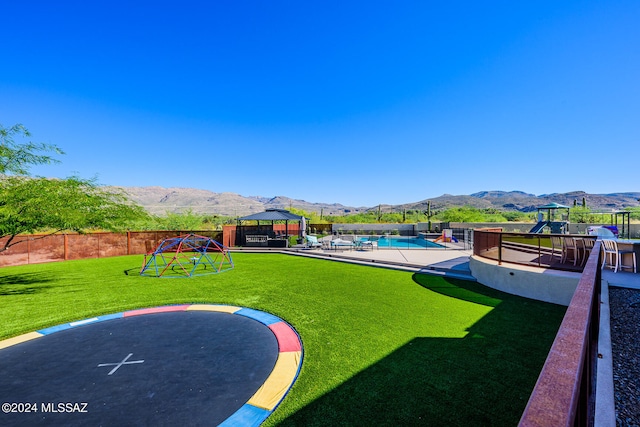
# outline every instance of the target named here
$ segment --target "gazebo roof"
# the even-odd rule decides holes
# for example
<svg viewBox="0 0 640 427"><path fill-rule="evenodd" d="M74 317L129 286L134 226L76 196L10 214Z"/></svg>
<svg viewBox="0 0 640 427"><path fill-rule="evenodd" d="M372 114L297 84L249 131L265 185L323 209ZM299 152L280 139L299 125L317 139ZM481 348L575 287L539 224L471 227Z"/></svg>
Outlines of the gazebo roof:
<svg viewBox="0 0 640 427"><path fill-rule="evenodd" d="M570 207L553 202L543 206L538 207L537 209L570 209Z"/></svg>
<svg viewBox="0 0 640 427"><path fill-rule="evenodd" d="M294 214L286 210L280 209L268 209L263 212L258 213L243 217L239 218L239 220L255 220L260 221L265 220L274 221L278 220L293 221L302 221L302 216Z"/></svg>

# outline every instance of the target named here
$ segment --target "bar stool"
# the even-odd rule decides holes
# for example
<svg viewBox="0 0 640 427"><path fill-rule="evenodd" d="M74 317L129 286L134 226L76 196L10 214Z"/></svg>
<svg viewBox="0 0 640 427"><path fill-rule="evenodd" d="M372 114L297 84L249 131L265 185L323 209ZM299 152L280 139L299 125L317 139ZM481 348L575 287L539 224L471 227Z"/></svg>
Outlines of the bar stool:
<svg viewBox="0 0 640 427"><path fill-rule="evenodd" d="M586 255L584 239L580 237L581 238L573 238L574 242L575 255L574 260L574 266L578 265L582 266L584 259L586 259Z"/></svg>
<svg viewBox="0 0 640 427"><path fill-rule="evenodd" d="M552 260L555 255L557 249L560 258L563 259L563 249L562 238L558 236L551 236L552 250L552 255L551 253Z"/></svg>
<svg viewBox="0 0 640 427"><path fill-rule="evenodd" d="M591 238L583 238L583 250L584 250L583 254L584 256L582 261L582 265L585 265L588 258L595 244L595 239Z"/></svg>
<svg viewBox="0 0 640 427"><path fill-rule="evenodd" d="M563 256L561 262L564 263L568 262L573 261L574 266L578 263L578 250L576 244L576 240L572 237L563 237Z"/></svg>
<svg viewBox="0 0 640 427"><path fill-rule="evenodd" d="M616 240L603 239L602 242L603 259L601 269L606 267L611 268L616 272L620 269L622 270L626 268L630 269L632 268L634 273L636 273L636 258L634 250L627 250L619 251ZM622 264L623 255L632 255L633 265L626 265Z"/></svg>

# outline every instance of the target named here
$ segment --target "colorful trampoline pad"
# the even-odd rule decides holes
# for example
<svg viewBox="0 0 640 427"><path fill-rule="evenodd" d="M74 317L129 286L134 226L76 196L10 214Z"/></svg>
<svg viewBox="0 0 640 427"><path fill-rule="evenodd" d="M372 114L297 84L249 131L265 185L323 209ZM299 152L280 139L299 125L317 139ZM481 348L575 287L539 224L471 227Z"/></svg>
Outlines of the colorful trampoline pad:
<svg viewBox="0 0 640 427"><path fill-rule="evenodd" d="M188 309L189 305L174 305L170 306L166 306L150 308L140 309L129 311L123 313L123 317L127 317L141 315L162 313L166 312L185 311Z"/></svg>
<svg viewBox="0 0 640 427"><path fill-rule="evenodd" d="M43 334L36 332L31 332L26 334L21 335L1 341L0 342L0 349L6 348L11 346L35 339L43 336Z"/></svg>
<svg viewBox="0 0 640 427"><path fill-rule="evenodd" d="M235 306L206 304L189 304L187 305L175 305L141 309L106 315L63 324L18 336L0 342L0 349L6 348L56 333L109 320L156 314L186 311L215 312L238 315L255 320L268 327L275 337L277 343L278 353L276 361L271 372L263 383L249 400L230 416L226 420L222 425L237 425L258 426L268 417L283 399L297 378L301 367L303 355L301 340L295 330L288 324L276 316L257 310Z"/></svg>
<svg viewBox="0 0 640 427"><path fill-rule="evenodd" d="M295 352L280 352L274 368L271 374L250 400L249 399L248 404L268 410L273 410L284 397L286 393L295 380L297 374L297 370L300 365L301 359L301 352L297 351Z"/></svg>
<svg viewBox="0 0 640 427"><path fill-rule="evenodd" d="M268 326L281 321L281 319L271 314L256 310L247 308L243 308L234 314L236 314L251 318L264 324Z"/></svg>
<svg viewBox="0 0 640 427"><path fill-rule="evenodd" d="M289 325L282 321L276 323L270 324L269 327L276 336L279 346L279 352L298 352L302 351L300 339L298 335Z"/></svg>

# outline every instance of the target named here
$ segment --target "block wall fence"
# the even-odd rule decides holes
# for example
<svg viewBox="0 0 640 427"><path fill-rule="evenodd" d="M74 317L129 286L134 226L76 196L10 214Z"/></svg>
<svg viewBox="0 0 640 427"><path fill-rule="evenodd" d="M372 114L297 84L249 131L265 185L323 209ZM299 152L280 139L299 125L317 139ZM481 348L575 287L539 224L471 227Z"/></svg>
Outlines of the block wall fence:
<svg viewBox="0 0 640 427"><path fill-rule="evenodd" d="M102 258L138 254L142 255L152 250L164 239L192 233L210 237L228 247L233 247L242 243L237 241L237 225L224 225L222 231L209 230L193 231L178 230L168 231L132 231L120 233L105 232L81 234L74 233L47 235L39 234L18 236L14 239L23 242L13 246L6 251L0 253L0 267L18 265L90 258ZM330 232L329 226L335 231L359 230L365 228L381 232L397 230L403 235L414 234L429 229L425 222L415 224L377 224L375 228L368 224L332 224L309 224L309 231ZM533 224L529 223L433 223L430 227L439 229L450 228L471 228L498 227L504 231L527 232ZM286 229L284 223L265 226L274 231L283 231L294 235L299 233L298 223L292 223ZM583 234L589 224L570 224L569 231L573 234ZM630 227L630 238L640 238L640 224L632 223ZM0 238L0 247L4 246L7 238Z"/></svg>
<svg viewBox="0 0 640 427"><path fill-rule="evenodd" d="M208 230L206 231L154 231L115 233L105 232L80 234L26 235L18 236L13 240L21 242L0 253L0 267L91 258L102 258L138 254L142 255L154 249L164 239L191 233L209 237L221 242L223 232ZM1 238L0 245L3 246L8 238Z"/></svg>

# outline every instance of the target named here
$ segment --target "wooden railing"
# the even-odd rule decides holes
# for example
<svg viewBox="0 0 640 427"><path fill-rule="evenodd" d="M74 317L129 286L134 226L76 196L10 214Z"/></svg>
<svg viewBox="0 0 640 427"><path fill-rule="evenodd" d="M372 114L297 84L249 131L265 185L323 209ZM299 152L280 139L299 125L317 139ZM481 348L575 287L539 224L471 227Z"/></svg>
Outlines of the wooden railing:
<svg viewBox="0 0 640 427"><path fill-rule="evenodd" d="M549 241L553 235L517 233L503 233L496 230L474 230L474 255L495 260L500 264L506 262L554 269L582 271L582 274L540 375L519 423L521 427L540 426L593 426L596 390L596 371L600 314L601 286L601 242L596 240L583 268L575 268L572 263L557 262L558 257ZM555 235L564 238L591 238L583 235Z"/></svg>
<svg viewBox="0 0 640 427"><path fill-rule="evenodd" d="M474 234L474 255L493 260L501 264L505 262L516 264L570 271L582 271L584 252L579 246L576 250L580 258L579 262L562 260L562 248L553 244L552 239L556 238L562 241L566 239L581 241L588 239L594 241L597 237L582 235L552 234L511 233L485 229L475 229ZM571 254L576 257L576 252Z"/></svg>
<svg viewBox="0 0 640 427"><path fill-rule="evenodd" d="M595 382L600 312L601 275L600 262L601 264L600 244L597 240L584 268L582 275L553 344L519 424L524 427L535 426L592 426L594 422L595 392Z"/></svg>

